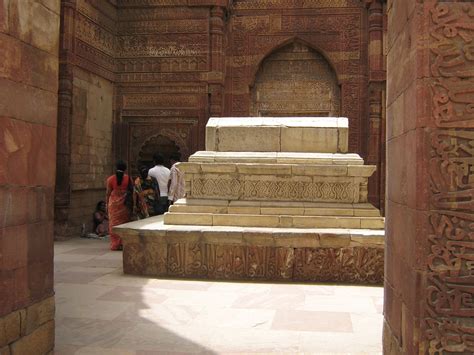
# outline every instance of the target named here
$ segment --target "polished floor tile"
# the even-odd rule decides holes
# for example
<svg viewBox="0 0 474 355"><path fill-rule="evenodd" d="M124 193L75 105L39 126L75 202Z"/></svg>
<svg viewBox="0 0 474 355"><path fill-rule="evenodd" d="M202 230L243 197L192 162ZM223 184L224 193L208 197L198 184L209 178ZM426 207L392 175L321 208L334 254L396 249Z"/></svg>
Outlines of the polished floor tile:
<svg viewBox="0 0 474 355"><path fill-rule="evenodd" d="M55 243L56 341L55 355L82 354L146 355L163 354L233 354L266 353L359 354L378 354L382 353L383 288L341 285L285 284L154 279L123 274L121 264L122 253L109 251L107 242L91 239L75 239Z"/></svg>
<svg viewBox="0 0 474 355"><path fill-rule="evenodd" d="M300 331L325 332L333 333L346 332L352 333L352 325L350 315L350 313L344 312L321 312L307 311L285 310L278 310L273 321L272 328L277 330Z"/></svg>

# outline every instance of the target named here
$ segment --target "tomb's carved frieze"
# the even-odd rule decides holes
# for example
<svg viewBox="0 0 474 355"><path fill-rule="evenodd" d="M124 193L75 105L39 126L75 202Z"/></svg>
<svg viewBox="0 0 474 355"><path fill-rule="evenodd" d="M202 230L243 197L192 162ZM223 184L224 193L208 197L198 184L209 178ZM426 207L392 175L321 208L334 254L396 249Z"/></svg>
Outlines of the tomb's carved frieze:
<svg viewBox="0 0 474 355"><path fill-rule="evenodd" d="M208 68L208 56L191 56L189 57L155 58L157 57L143 59L139 58L129 59L121 59L117 60L117 68L118 72L124 72L131 73L136 72L140 73L155 72L178 72L201 71L206 71Z"/></svg>
<svg viewBox="0 0 474 355"><path fill-rule="evenodd" d="M134 108L139 109L155 108L172 107L183 108L187 107L191 108L195 107L198 103L198 97L194 95L178 94L150 94L142 95L134 94L130 94L123 97L124 107L126 109L130 109Z"/></svg>
<svg viewBox="0 0 474 355"><path fill-rule="evenodd" d="M253 200L284 200L288 201L295 200L307 201L344 202L358 202L359 192L359 184L348 181L336 182L328 180L315 181L299 180L297 178L287 179L265 179L265 177L251 176L241 176L233 178L217 177L209 176L204 178L198 177L191 180L191 189L189 196L193 198L215 198Z"/></svg>
<svg viewBox="0 0 474 355"><path fill-rule="evenodd" d="M178 20L147 21L128 21L120 22L118 30L119 35L153 34L161 34L166 33L170 34L191 33L204 33L208 30L209 24L206 19L196 19Z"/></svg>
<svg viewBox="0 0 474 355"><path fill-rule="evenodd" d="M236 0L233 5L235 9L243 10L260 9L270 9L293 8L344 8L352 6L353 7L361 7L361 1L343 0L257 0L259 1L251 0Z"/></svg>
<svg viewBox="0 0 474 355"><path fill-rule="evenodd" d="M384 251L380 248L361 247L357 248L302 248L224 245L193 243L148 243L145 248L139 244L127 244L127 251L124 255L124 262L128 273L182 277L192 277L216 279L252 279L309 281L318 282L331 281L370 284L379 284L383 279L383 269Z"/></svg>
<svg viewBox="0 0 474 355"><path fill-rule="evenodd" d="M110 56L114 58L115 52L115 35L100 26L86 17L79 14L76 18L75 26L75 34L76 38L100 50Z"/></svg>

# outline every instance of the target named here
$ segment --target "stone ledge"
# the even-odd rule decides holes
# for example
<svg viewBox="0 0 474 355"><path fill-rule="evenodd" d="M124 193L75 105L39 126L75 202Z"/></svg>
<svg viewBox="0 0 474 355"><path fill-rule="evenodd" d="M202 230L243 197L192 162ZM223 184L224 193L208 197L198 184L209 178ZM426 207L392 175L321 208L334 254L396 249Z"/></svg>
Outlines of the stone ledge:
<svg viewBox="0 0 474 355"><path fill-rule="evenodd" d="M240 163L224 162L218 163L191 161L193 162L180 163L179 167L184 172L188 174L231 174L260 175L289 176L291 175L295 177L302 176L316 177L320 176L325 177L370 177L376 170L376 166L358 164L358 161L339 160L325 161L319 164L314 161L311 161L305 164L301 163L295 164L295 162L290 160L283 163L272 163L268 162L260 163L255 162L256 158L252 158L252 162L238 162Z"/></svg>
<svg viewBox="0 0 474 355"><path fill-rule="evenodd" d="M282 201L250 201L206 199L188 199L184 198L175 202L174 205L183 206L199 206L240 207L250 207L273 208L303 208L307 209L311 208L315 208L323 210L326 209L341 209L354 210L356 214L357 211L368 210L378 212L377 216L380 216L380 211L372 205L368 203L338 203L324 202Z"/></svg>
<svg viewBox="0 0 474 355"><path fill-rule="evenodd" d="M320 235L325 236L325 247L338 247L342 244L338 239L350 240L345 246L359 246L363 245L380 248L384 248L384 230L362 229L324 228L280 228L221 226L173 225L163 224L164 216L158 216L117 226L112 229L126 241L153 243L200 242L208 242L207 238L211 237L220 244L235 244L253 246L275 246L281 243L280 239L298 241L297 244L290 244L286 246L303 247L320 247ZM330 235L335 244L326 243Z"/></svg>
<svg viewBox="0 0 474 355"><path fill-rule="evenodd" d="M347 154L331 153L273 152L243 152L239 151L231 152L205 151L198 151L189 157L189 163L180 163L180 168L187 172L200 172L191 169L196 169L199 164L206 164L206 168L210 163L221 164L218 166L230 169L231 164L264 164L277 165L282 164L297 165L301 164L327 167L328 166L348 165L353 166L363 166L365 161L357 154L351 153Z"/></svg>
<svg viewBox="0 0 474 355"><path fill-rule="evenodd" d="M206 213L190 212L169 212L164 215L164 222L168 225L186 225L209 226L230 226L253 227L282 228L340 228L363 229L384 229L384 217L378 217L337 216L321 216L313 215L309 216L293 215L263 214L256 213L251 214L254 208L248 207L242 207L240 213L230 213L219 214L210 212Z"/></svg>

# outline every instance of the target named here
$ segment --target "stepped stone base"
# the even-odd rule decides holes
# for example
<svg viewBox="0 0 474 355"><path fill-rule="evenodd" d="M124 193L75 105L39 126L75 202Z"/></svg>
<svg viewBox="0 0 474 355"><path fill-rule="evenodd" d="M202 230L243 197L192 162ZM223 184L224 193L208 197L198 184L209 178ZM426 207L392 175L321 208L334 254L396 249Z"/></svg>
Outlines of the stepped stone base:
<svg viewBox="0 0 474 355"><path fill-rule="evenodd" d="M206 151L197 152L179 166L185 175L187 198L177 201L164 216L126 224L113 229L123 238L124 249L123 260L125 273L163 277L200 278L207 279L336 282L367 284L382 284L384 255L384 219L376 208L367 203L368 178L375 172L376 166L366 166L358 154L347 154L348 118L327 117L281 118L247 118L211 118L206 128Z"/></svg>
<svg viewBox="0 0 474 355"><path fill-rule="evenodd" d="M164 277L234 280L299 281L315 282L338 282L362 284L383 284L384 243L384 231L369 229L333 229L261 228L226 226L193 226L163 224L163 215L144 220L130 223L115 227L114 231L121 236L124 244L123 265L125 273L129 274Z"/></svg>
<svg viewBox="0 0 474 355"><path fill-rule="evenodd" d="M165 214L164 219L165 224L212 226L233 226L279 228L347 228L384 229L384 218L380 216L380 211L368 203L346 204L287 202L232 201L214 200L190 200L182 199L170 208L170 213Z"/></svg>

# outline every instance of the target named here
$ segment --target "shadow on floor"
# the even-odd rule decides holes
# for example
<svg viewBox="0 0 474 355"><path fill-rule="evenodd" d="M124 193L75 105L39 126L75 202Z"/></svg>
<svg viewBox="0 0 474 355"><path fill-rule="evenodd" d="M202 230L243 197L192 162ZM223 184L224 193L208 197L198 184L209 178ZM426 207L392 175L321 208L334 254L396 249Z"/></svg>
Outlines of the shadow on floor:
<svg viewBox="0 0 474 355"><path fill-rule="evenodd" d="M200 332L191 332L191 328L186 326L197 312L183 306L163 305L168 297L160 288L153 287L154 280L123 275L121 268L121 252L108 252L106 242L97 240L78 240L63 242L56 242L55 247L56 329L56 343L55 354L130 354L145 355L171 353L215 354L215 352L199 343ZM173 328L179 331L173 331L168 328Z"/></svg>

